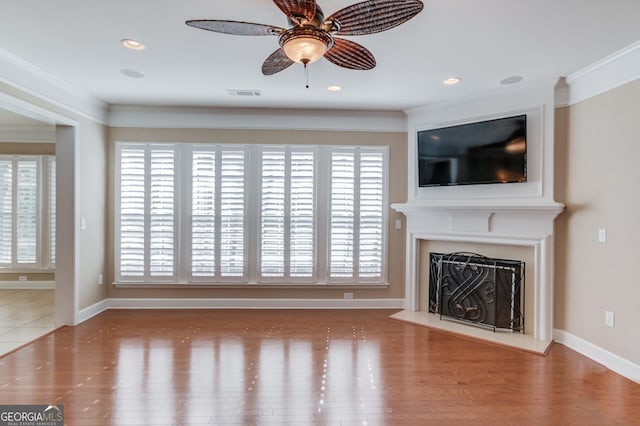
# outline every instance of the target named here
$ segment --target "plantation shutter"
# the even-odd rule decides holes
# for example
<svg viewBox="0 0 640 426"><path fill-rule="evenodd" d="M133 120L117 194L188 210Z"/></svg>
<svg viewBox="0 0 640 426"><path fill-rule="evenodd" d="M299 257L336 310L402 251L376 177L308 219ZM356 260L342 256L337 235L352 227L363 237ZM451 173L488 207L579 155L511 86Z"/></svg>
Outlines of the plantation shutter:
<svg viewBox="0 0 640 426"><path fill-rule="evenodd" d="M334 152L331 157L330 232L330 278L349 278L354 276L354 271L355 225L356 206L355 201L356 194L355 179L355 154L351 152Z"/></svg>
<svg viewBox="0 0 640 426"><path fill-rule="evenodd" d="M266 151L262 153L262 163L261 242L261 276L266 277L284 277L285 273L285 194L286 189L285 168L285 151L277 152Z"/></svg>
<svg viewBox="0 0 640 426"><path fill-rule="evenodd" d="M49 233L47 241L49 250L49 260L50 266L55 265L56 255L55 248L56 242L56 162L55 157L49 157L48 162L48 207Z"/></svg>
<svg viewBox="0 0 640 426"><path fill-rule="evenodd" d="M332 153L331 168L330 250L329 276L340 281L349 279L374 281L384 277L384 236L385 216L384 212L385 194L385 159L383 151L356 149L352 151L336 152Z"/></svg>
<svg viewBox="0 0 640 426"><path fill-rule="evenodd" d="M176 226L175 205L175 153L173 148L159 148L153 147L151 151L150 174L150 196L149 205L150 215L149 244L149 271L151 277L170 277L174 276L175 244L175 230Z"/></svg>
<svg viewBox="0 0 640 426"><path fill-rule="evenodd" d="M37 159L18 159L17 164L16 209L17 214L16 223L16 262L18 266L32 265L36 265L38 261L39 205L39 168Z"/></svg>
<svg viewBox="0 0 640 426"><path fill-rule="evenodd" d="M125 283L291 283L383 283L386 278L386 155L386 149L364 147L182 144L123 143L117 143L118 178L116 182L116 280Z"/></svg>
<svg viewBox="0 0 640 426"><path fill-rule="evenodd" d="M146 226L145 211L145 149L142 145L138 147L122 147L120 154L120 233L119 240L120 276L141 279L145 277L145 230Z"/></svg>
<svg viewBox="0 0 640 426"><path fill-rule="evenodd" d="M52 161L55 165L55 157L49 156L29 156L13 155L0 158L0 265L5 269L18 271L51 268L53 265L48 256L50 252L50 229L55 229L55 210L51 210L49 204L52 199L55 203L55 187L51 188L51 179L49 175ZM48 215L53 212L52 218Z"/></svg>
<svg viewBox="0 0 640 426"><path fill-rule="evenodd" d="M314 220L315 202L315 192L314 153L310 151L291 152L290 214L290 239L289 243L290 277L309 278L314 275L315 254L315 224Z"/></svg>
<svg viewBox="0 0 640 426"><path fill-rule="evenodd" d="M175 149L171 146L140 145L122 147L120 154L120 229L119 247L120 276L136 280L166 280L175 277L175 249L176 215L175 192Z"/></svg>
<svg viewBox="0 0 640 426"><path fill-rule="evenodd" d="M245 277L245 184L245 151L224 150L221 154L220 179L220 199L219 203L220 221L220 268L222 277Z"/></svg>
<svg viewBox="0 0 640 426"><path fill-rule="evenodd" d="M285 278L311 278L314 274L314 249L315 245L314 234L314 152L310 150L297 150L289 148L283 148L277 151L267 150L262 153L261 176L260 264L260 275L264 278L274 277Z"/></svg>
<svg viewBox="0 0 640 426"><path fill-rule="evenodd" d="M365 278L374 278L381 277L383 273L383 239L384 213L384 161L383 154L379 152L362 152L360 158L360 182L359 235L359 276Z"/></svg>
<svg viewBox="0 0 640 426"><path fill-rule="evenodd" d="M217 271L215 250L216 238L216 152L212 150L194 150L192 160L192 193L191 248L191 277L214 277Z"/></svg>
<svg viewBox="0 0 640 426"><path fill-rule="evenodd" d="M12 266L13 228L13 161L8 159L1 159L0 162L0 265L7 266Z"/></svg>

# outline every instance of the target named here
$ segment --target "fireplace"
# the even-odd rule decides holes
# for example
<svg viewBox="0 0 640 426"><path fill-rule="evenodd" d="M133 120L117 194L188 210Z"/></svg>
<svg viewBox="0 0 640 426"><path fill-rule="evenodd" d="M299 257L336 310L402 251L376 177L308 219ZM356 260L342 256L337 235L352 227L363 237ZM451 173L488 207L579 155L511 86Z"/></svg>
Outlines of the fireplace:
<svg viewBox="0 0 640 426"><path fill-rule="evenodd" d="M445 254L431 252L429 256L429 270L428 311L438 315L441 319L445 319L462 322L496 331L500 330L524 333L524 272L525 264L521 261L492 258L473 253L457 252Z"/></svg>
<svg viewBox="0 0 640 426"><path fill-rule="evenodd" d="M522 200L511 200L508 204L464 199L464 204L440 201L393 204L393 208L406 216L406 253L405 310L395 314L394 318L488 341L520 348L537 353L545 353L552 340L553 318L553 223L555 218L562 210L563 205L552 202L529 203ZM526 295L522 310L524 327L519 332L499 333L455 321L442 321L437 314L429 312L427 289L429 263L428 252L452 253L461 251L479 253L499 259L511 258L526 261L527 287L519 290ZM484 247L476 249L476 244Z"/></svg>

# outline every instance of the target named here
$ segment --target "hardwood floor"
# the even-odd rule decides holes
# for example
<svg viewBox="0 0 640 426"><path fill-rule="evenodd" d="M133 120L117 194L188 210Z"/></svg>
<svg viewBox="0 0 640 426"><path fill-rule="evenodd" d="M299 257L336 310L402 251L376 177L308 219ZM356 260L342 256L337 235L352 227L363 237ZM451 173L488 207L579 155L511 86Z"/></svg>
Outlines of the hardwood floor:
<svg viewBox="0 0 640 426"><path fill-rule="evenodd" d="M158 425L183 424L247 425L251 424L296 425L626 425L640 424L640 385L622 377L561 345L554 345L546 357L469 340L389 318L390 310L278 310L116 311L112 309L75 327L64 327L0 359L0 404L64 404L66 425Z"/></svg>

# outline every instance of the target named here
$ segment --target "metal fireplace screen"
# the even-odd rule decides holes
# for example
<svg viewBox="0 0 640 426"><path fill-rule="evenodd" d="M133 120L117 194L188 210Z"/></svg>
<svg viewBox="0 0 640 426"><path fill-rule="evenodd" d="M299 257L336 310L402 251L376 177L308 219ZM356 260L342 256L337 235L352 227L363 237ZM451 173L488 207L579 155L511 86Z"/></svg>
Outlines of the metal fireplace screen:
<svg viewBox="0 0 640 426"><path fill-rule="evenodd" d="M524 278L525 262L490 258L474 253L457 252L448 254L430 253L429 302L429 312L436 313L442 318L456 320L486 328L515 331L524 333Z"/></svg>

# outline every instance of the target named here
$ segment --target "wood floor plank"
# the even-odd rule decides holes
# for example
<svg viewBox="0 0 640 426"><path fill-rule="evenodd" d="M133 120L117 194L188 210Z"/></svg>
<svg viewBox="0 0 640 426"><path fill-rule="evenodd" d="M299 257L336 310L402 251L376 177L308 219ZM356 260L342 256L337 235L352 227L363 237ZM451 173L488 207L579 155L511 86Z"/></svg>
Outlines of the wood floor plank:
<svg viewBox="0 0 640 426"><path fill-rule="evenodd" d="M0 359L0 404L64 404L66 425L226 425L264 424L375 425L627 425L640 424L640 385L624 378L561 345L554 345L546 357L462 338L388 318L392 310L160 310L128 311L109 310L75 327L64 327Z"/></svg>

